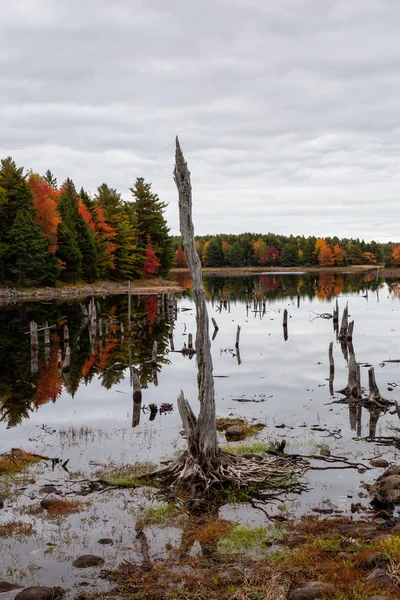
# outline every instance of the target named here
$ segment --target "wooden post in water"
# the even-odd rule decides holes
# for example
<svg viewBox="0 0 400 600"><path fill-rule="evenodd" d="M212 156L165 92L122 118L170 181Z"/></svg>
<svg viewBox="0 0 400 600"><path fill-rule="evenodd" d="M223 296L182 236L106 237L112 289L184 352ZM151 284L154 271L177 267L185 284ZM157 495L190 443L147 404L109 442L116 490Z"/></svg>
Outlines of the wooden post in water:
<svg viewBox="0 0 400 600"><path fill-rule="evenodd" d="M354 326L354 320L349 323L347 331L347 340L348 342L352 341Z"/></svg>
<svg viewBox="0 0 400 600"><path fill-rule="evenodd" d="M376 382L375 376L374 367L372 367L368 370L369 386L369 393L368 400L375 403L383 400Z"/></svg>
<svg viewBox="0 0 400 600"><path fill-rule="evenodd" d="M70 346L66 344L65 349L65 353L64 360L62 368L62 372L66 386L67 392L70 393L70 358L71 360Z"/></svg>
<svg viewBox="0 0 400 600"><path fill-rule="evenodd" d="M299 309L300 305L300 288L301 287L297 286L297 306Z"/></svg>
<svg viewBox="0 0 400 600"><path fill-rule="evenodd" d="M50 330L48 324L46 321L44 330L45 348L45 360L46 364L48 364L50 359Z"/></svg>
<svg viewBox="0 0 400 600"><path fill-rule="evenodd" d="M333 324L334 332L338 332L339 311L338 301L337 297L336 300L336 305L333 311Z"/></svg>
<svg viewBox="0 0 400 600"><path fill-rule="evenodd" d="M283 324L284 340L287 341L288 337L288 313L287 309L284 309L283 318Z"/></svg>
<svg viewBox="0 0 400 600"><path fill-rule="evenodd" d="M335 367L334 369L333 348L333 342L331 342L329 346L329 368L330 366L329 373L329 391L331 396L335 395L334 394L333 385L334 377L334 373Z"/></svg>
<svg viewBox="0 0 400 600"><path fill-rule="evenodd" d="M235 346L237 358L238 365L240 365L241 364L241 360L239 344L241 328L239 325L237 326L236 339Z"/></svg>
<svg viewBox="0 0 400 600"><path fill-rule="evenodd" d="M60 348L58 350L58 373L60 379L62 376L62 352Z"/></svg>
<svg viewBox="0 0 400 600"><path fill-rule="evenodd" d="M343 340L347 338L348 324L348 303L346 303L346 306L343 312L342 320L339 335L339 339Z"/></svg>
<svg viewBox="0 0 400 600"><path fill-rule="evenodd" d="M188 335L188 349L191 350L193 349L193 336L190 332Z"/></svg>
<svg viewBox="0 0 400 600"><path fill-rule="evenodd" d="M139 425L140 419L140 414L142 399L142 393L140 383L140 378L138 369L132 366L131 370L133 389L133 405L132 426L133 428Z"/></svg>
<svg viewBox="0 0 400 600"><path fill-rule="evenodd" d="M170 347L171 351L173 351L175 350L174 343L173 334L174 336L174 323L171 319L169 330L169 335Z"/></svg>
<svg viewBox="0 0 400 600"><path fill-rule="evenodd" d="M34 321L30 321L30 336L31 358L31 373L38 373L38 367L39 347L38 338L37 323Z"/></svg>

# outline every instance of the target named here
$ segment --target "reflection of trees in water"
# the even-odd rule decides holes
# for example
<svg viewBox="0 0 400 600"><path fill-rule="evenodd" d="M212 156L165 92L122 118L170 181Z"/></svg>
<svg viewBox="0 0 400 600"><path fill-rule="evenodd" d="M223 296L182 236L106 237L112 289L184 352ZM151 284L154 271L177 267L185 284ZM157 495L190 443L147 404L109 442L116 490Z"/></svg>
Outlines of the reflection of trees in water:
<svg viewBox="0 0 400 600"><path fill-rule="evenodd" d="M205 276L204 281L207 297L216 299L229 297L233 299L246 301L247 297L251 298L254 292L258 298L263 297L271 302L281 298L289 298L293 299L297 297L297 288L299 288L301 297L310 299L317 297L321 300L326 300L341 294L352 293L364 293L382 288L386 281L382 277L376 278L376 273L336 273L332 271L320 271L313 273L302 273L297 275L271 272L272 273L245 277L231 277ZM186 288L190 291L191 287L187 284Z"/></svg>
<svg viewBox="0 0 400 600"><path fill-rule="evenodd" d="M161 315L158 310L157 297L133 298L131 311L131 329L128 328L128 296L108 297L101 301L101 314L96 326L94 347L91 343L88 319L83 316L79 303L27 304L3 308L0 312L0 419L10 427L16 426L29 416L30 412L50 401L55 402L66 387L73 397L81 383L89 384L96 375L108 390L123 379L129 364L140 365L141 386L145 388L153 381L155 367L151 360L153 345L157 341L157 371L162 370L162 365L168 362L167 355L169 325L166 317ZM39 333L39 368L37 373L31 373L31 356L29 335L25 335L32 319L40 325L46 322L57 326L52 330L50 351L44 352L43 333ZM62 326L65 322L69 326L69 343L71 358L69 371L63 375L59 362L59 349L65 354L65 348L62 342ZM121 321L124 325L121 332Z"/></svg>

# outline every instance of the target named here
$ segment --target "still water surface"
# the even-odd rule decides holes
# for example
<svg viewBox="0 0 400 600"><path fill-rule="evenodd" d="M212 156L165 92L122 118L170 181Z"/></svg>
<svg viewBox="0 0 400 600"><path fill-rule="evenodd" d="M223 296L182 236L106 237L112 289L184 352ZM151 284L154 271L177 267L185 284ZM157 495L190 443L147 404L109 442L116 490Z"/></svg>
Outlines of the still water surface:
<svg viewBox="0 0 400 600"><path fill-rule="evenodd" d="M173 321L173 347L179 351L195 331L194 305L190 293L190 279L180 277L188 291L178 299L177 312L162 309L157 297L133 298L131 335L128 330L128 296L95 298L100 305L102 339L91 336L79 302L21 304L0 308L0 453L18 447L67 461L72 476L93 474L103 463L125 464L140 461L159 463L186 446L175 401L182 388L194 409L198 410L196 360L172 351L168 334ZM392 428L400 425L396 414L371 415L366 409L356 414L346 404L335 403L344 396L329 392L328 346L333 341L335 366L334 391L344 388L347 382L347 363L334 333L332 319L317 316L322 313L332 314L337 297L341 314L348 301L350 318L355 321L353 341L357 362L361 363L362 387L368 388L368 365L374 365L377 383L384 397L400 400L400 363L384 361L400 359L400 289L394 280L386 281L371 274L271 274L245 278L205 278L209 312L220 328L212 343L217 411L218 416L240 416L266 424L258 440L287 440L287 451L318 455L321 444L328 444L331 453L367 464L372 457L382 456L395 463L398 459L398 450L362 440L367 435L396 435ZM108 561L115 562L136 552L131 530L135 516L128 508L149 501L139 495L122 493L118 502L103 498L93 517L69 517L61 526L35 521L37 536L27 541L9 540L2 546L3 577L12 572L26 583L63 584L84 577L74 572L69 562L80 553L100 552L95 540L110 534L119 542L112 548L101 549ZM359 496L361 483L374 480L382 471L375 469L360 473L354 469L310 472L305 476L311 490L286 506L296 515L326 505L327 500L348 514L351 502L369 502ZM26 495L0 512L0 523L15 518L28 520L23 507L38 498L38 485L68 477L68 473L43 471L37 484L27 489ZM45 353L43 332L39 332L39 370L32 373L29 322L53 325L50 350ZM263 524L266 516L249 507L225 506L219 511L222 517ZM134 416L129 363L141 369L142 407ZM71 370L60 377L58 355L64 351L63 325L68 323L71 354ZM150 532L151 550L162 554L166 536L173 541L180 534L172 528ZM172 403L172 410L150 420L149 404ZM284 308L288 311L288 340L284 339L282 321ZM154 341L158 343L156 379L151 359ZM235 350L236 326L240 325L240 361ZM57 550L50 558L44 547L54 538ZM261 310L254 311L253 290L262 298ZM32 560L38 569L25 570ZM20 567L12 566L17 554ZM283 510L275 505L269 512Z"/></svg>

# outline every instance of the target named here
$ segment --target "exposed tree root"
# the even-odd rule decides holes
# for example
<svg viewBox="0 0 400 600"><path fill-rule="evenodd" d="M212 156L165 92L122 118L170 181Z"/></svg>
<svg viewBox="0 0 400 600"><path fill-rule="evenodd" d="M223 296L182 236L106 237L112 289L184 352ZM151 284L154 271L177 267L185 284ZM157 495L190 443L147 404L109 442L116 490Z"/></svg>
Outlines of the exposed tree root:
<svg viewBox="0 0 400 600"><path fill-rule="evenodd" d="M269 457L265 459L242 457L220 450L215 458L210 460L203 464L187 451L166 467L146 476L146 478L156 478L175 489L181 487L199 487L202 491L207 493L212 487L230 485L237 487L265 486L267 488L287 491L292 486L296 486L296 479L304 474L309 469L309 463L302 459L279 456Z"/></svg>

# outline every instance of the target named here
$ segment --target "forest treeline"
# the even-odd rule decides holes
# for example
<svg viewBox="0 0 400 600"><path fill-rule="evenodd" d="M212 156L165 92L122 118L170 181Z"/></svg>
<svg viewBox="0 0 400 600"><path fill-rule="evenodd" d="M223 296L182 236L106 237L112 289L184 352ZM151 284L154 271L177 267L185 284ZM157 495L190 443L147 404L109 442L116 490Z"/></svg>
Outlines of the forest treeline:
<svg viewBox="0 0 400 600"><path fill-rule="evenodd" d="M324 267L354 265L369 265L384 264L388 267L400 266L400 244L392 243L367 242L357 239L340 239L336 237L331 238L277 235L272 233L264 234L245 233L237 235L224 234L209 236L196 236L196 246L203 266L208 267L283 266L288 267L303 266L307 267L318 266ZM186 258L180 237L176 236L173 240L174 256L174 267L187 267Z"/></svg>
<svg viewBox="0 0 400 600"><path fill-rule="evenodd" d="M58 281L73 283L81 281L92 282L98 280L122 280L166 274L172 265L173 255L172 242L164 215L166 206L151 189L151 184L145 182L143 178L138 178L131 189L132 201L124 201L118 192L104 183L97 188L97 193L93 197L81 188L78 193L72 180L68 179L58 187L56 179L49 170L43 175L26 172L9 157L0 161L0 283L14 284L20 286L53 285Z"/></svg>

